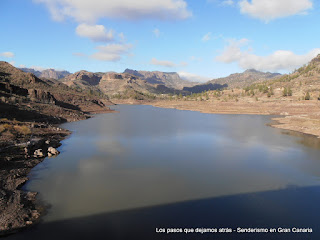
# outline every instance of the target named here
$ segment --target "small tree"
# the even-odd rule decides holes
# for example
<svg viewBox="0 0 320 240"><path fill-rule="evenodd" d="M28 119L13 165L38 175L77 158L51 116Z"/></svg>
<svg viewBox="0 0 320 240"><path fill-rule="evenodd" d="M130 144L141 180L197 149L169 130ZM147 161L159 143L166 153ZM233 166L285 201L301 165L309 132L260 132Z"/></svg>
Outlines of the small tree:
<svg viewBox="0 0 320 240"><path fill-rule="evenodd" d="M307 92L305 98L305 100L310 100L311 97L310 96L309 92Z"/></svg>
<svg viewBox="0 0 320 240"><path fill-rule="evenodd" d="M292 96L292 89L290 88L288 88L287 94L288 96Z"/></svg>
<svg viewBox="0 0 320 240"><path fill-rule="evenodd" d="M285 97L288 96L288 92L287 88L284 88L283 93L284 98Z"/></svg>
<svg viewBox="0 0 320 240"><path fill-rule="evenodd" d="M273 95L274 95L274 92L273 87L270 87L270 94Z"/></svg>

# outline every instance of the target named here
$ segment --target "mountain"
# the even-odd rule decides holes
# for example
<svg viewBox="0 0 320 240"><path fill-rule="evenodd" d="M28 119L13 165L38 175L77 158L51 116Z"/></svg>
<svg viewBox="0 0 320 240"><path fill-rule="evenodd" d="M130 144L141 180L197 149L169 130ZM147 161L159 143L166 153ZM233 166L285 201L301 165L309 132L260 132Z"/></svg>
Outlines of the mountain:
<svg viewBox="0 0 320 240"><path fill-rule="evenodd" d="M60 71L53 69L47 69L40 71L36 70L32 68L21 68L19 69L25 72L30 73L31 73L40 78L54 79L58 80L63 78L71 74L70 72L66 71Z"/></svg>
<svg viewBox="0 0 320 240"><path fill-rule="evenodd" d="M170 72L150 71L138 71L130 69L127 69L123 72L129 74L134 75L142 79L142 80L146 80L148 83L155 84L159 84L164 85L169 88L172 88L182 90L184 86L185 87L191 87L199 83L194 82L191 82L181 79L178 73L174 72Z"/></svg>
<svg viewBox="0 0 320 240"><path fill-rule="evenodd" d="M63 79L62 80L66 85L76 87L95 86L99 85L101 79L103 74L94 73L83 70L72 74L71 74L67 76Z"/></svg>
<svg viewBox="0 0 320 240"><path fill-rule="evenodd" d="M275 79L281 76L281 74L277 73L272 73L268 72L266 73L258 71L253 69L248 69L250 70L247 70L242 73L235 73L223 78L214 79L202 84L199 84L192 87L184 87L183 89L184 91L188 91L194 93L199 93L205 91L221 89L229 87L230 88L241 88L249 86L254 83L257 82L261 82L270 79Z"/></svg>
<svg viewBox="0 0 320 240"><path fill-rule="evenodd" d="M270 88L274 89L274 94L280 97L289 97L297 100L301 100L305 99L307 94L309 95L309 99L320 99L320 54L313 59L307 64L301 67L292 73L283 75L279 77L268 80L261 82L257 82L246 88L254 90L262 87L260 86L267 86L270 90Z"/></svg>
<svg viewBox="0 0 320 240"><path fill-rule="evenodd" d="M229 88L242 88L250 85L255 82L260 81L262 81L282 76L278 73L263 72L252 69L248 69L242 73L235 73L223 78L214 79L208 82L208 83L219 84L227 84Z"/></svg>
<svg viewBox="0 0 320 240"><path fill-rule="evenodd" d="M104 96L100 96L94 92L89 93L87 92L77 91L58 81L53 79L40 79L32 73L27 73L19 69L18 69L6 62L0 61L0 107L2 116L10 119L14 118L24 120L31 118L28 120L45 119L55 122L70 121L88 118L87 112L101 111L104 109L108 109L104 104L110 104Z"/></svg>
<svg viewBox="0 0 320 240"><path fill-rule="evenodd" d="M101 73L94 73L83 70L67 76L60 81L68 86L76 89L80 89L88 91L92 91L93 90L98 91L111 97L118 96L125 97L123 98L132 97L138 99L143 99L147 97L151 94L172 93L170 94L180 93L181 91L171 88L157 82L151 83L138 76L137 77L138 73L133 74L129 73L117 73L113 72Z"/></svg>
<svg viewBox="0 0 320 240"><path fill-rule="evenodd" d="M42 71L40 76L38 77L43 78L52 79L56 79L58 80L63 78L67 76L68 75L72 74L71 73L67 71L58 71L54 69L47 69Z"/></svg>
<svg viewBox="0 0 320 240"><path fill-rule="evenodd" d="M27 73L31 73L38 77L40 77L41 73L41 71L36 70L32 68L18 68L21 70Z"/></svg>
<svg viewBox="0 0 320 240"><path fill-rule="evenodd" d="M184 87L183 90L192 93L201 93L205 91L215 90L222 89L228 87L228 86L229 85L225 84L209 83L205 83L203 84L199 84L192 87Z"/></svg>

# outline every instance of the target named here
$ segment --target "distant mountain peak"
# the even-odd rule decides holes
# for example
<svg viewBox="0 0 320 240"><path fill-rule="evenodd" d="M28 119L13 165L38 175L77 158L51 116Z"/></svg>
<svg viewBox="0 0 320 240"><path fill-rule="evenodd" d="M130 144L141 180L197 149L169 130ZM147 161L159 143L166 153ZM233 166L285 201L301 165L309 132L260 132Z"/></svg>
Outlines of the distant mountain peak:
<svg viewBox="0 0 320 240"><path fill-rule="evenodd" d="M152 84L158 84L165 85L166 87L178 89L183 89L183 87L191 87L197 84L180 78L179 74L176 72L171 72L151 71L139 71L130 69L126 69L123 73L128 73L140 78Z"/></svg>
<svg viewBox="0 0 320 240"><path fill-rule="evenodd" d="M247 73L260 73L262 72L254 69L248 69L244 72Z"/></svg>
<svg viewBox="0 0 320 240"><path fill-rule="evenodd" d="M45 69L41 71L33 69L34 68L18 68L21 70L28 73L31 73L40 78L54 79L58 80L63 78L71 74L70 72L63 70L57 70L52 68L48 69Z"/></svg>

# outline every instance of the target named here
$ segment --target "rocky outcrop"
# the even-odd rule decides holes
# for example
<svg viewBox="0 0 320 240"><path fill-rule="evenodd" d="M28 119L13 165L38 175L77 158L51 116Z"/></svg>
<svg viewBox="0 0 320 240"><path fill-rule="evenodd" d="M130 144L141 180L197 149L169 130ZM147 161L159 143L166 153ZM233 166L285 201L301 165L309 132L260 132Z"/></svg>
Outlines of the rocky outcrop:
<svg viewBox="0 0 320 240"><path fill-rule="evenodd" d="M38 101L44 103L50 104L54 104L56 103L56 99L54 97L50 92L42 90L33 89L29 89L28 92L29 96L32 101Z"/></svg>
<svg viewBox="0 0 320 240"><path fill-rule="evenodd" d="M98 74L82 70L73 74L69 75L63 79L63 82L69 86L77 85L77 83L78 83L89 86L94 86L98 85L101 79L101 74Z"/></svg>

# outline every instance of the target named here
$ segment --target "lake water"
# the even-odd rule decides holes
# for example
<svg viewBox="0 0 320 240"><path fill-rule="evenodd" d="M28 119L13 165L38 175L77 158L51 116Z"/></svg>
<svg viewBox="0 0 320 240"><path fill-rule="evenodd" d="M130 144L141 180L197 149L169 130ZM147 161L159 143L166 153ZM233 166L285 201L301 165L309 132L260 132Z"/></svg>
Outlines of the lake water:
<svg viewBox="0 0 320 240"><path fill-rule="evenodd" d="M120 105L113 108L120 112L97 115L88 120L61 125L74 132L60 147L61 154L55 158L48 158L32 170L26 189L39 192L39 198L51 207L41 224L6 239L108 239L112 240L125 239L254 239L320 239L320 144L319 139L301 134L294 134L266 126L271 120L271 116L241 115L220 115L170 109L163 109L150 106L134 106ZM236 233L238 227L245 228L292 228L312 228L313 233ZM208 228L213 229L232 228L233 233L156 233L161 228L178 228L185 229Z"/></svg>

